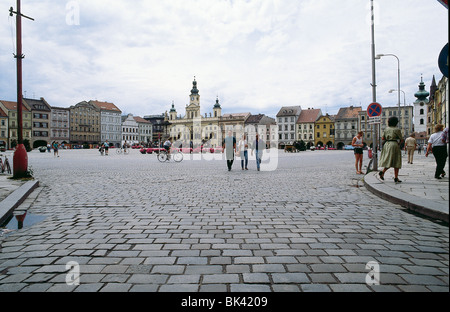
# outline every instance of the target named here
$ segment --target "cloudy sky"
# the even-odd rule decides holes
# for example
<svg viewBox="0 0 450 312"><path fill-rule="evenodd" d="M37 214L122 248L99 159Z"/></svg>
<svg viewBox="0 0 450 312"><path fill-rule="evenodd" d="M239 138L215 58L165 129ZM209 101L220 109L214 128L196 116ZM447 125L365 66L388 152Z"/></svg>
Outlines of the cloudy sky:
<svg viewBox="0 0 450 312"><path fill-rule="evenodd" d="M365 109L372 101L370 4L369 0L139 0L130 1L120 0L22 0L22 12L36 21L23 20L24 85L23 90L27 97L44 98L53 106L68 107L84 100L113 101L123 112L141 116L162 113L170 109L173 100L179 114L184 114L195 75L201 95L202 114L211 112L218 95L224 113L252 112L275 116L282 106L299 105L303 108L321 108L324 113L336 114L340 107L361 106ZM395 54L400 58L401 78L401 90L405 91L407 104L412 103L422 74L428 89L434 74L438 83L442 76L437 62L440 51L448 41L448 10L436 0L376 0L375 4L376 14L375 41L377 54ZM1 0L0 8L0 99L16 101L15 32L15 19L8 16L9 7L16 7L16 0ZM397 95L387 93L391 89L397 89L397 60L393 57L385 57L376 62L377 78L377 100L384 106L397 106Z"/></svg>

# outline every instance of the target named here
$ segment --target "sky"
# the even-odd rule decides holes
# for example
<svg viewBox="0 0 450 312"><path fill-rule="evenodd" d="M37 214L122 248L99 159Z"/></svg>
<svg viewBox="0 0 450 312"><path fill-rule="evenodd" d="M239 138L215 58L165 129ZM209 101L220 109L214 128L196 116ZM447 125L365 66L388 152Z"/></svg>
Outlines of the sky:
<svg viewBox="0 0 450 312"><path fill-rule="evenodd" d="M282 106L300 106L304 109L321 108L323 113L336 114L341 107L360 106L365 110L372 101L371 21L370 0L144 0L80 0L76 1L54 0L22 0L22 13L36 20L23 19L23 87L25 98L44 98L52 106L69 107L83 101L94 100L112 102L126 114L131 113L137 116L161 114L170 109L173 102L179 115L185 115L194 76L200 92L202 114L210 113L218 96L223 113L263 113L274 118ZM395 54L400 61L401 102L409 105L413 103L422 75L428 91L433 75L438 83L442 76L438 64L438 56L448 40L448 10L436 0L376 0L375 5L375 40L376 54ZM16 9L16 0L0 0L0 100L16 101L15 17L9 17L9 7ZM398 90L398 63L395 57L387 56L376 61L377 101L385 107L398 105L397 93L388 93L392 89Z"/></svg>

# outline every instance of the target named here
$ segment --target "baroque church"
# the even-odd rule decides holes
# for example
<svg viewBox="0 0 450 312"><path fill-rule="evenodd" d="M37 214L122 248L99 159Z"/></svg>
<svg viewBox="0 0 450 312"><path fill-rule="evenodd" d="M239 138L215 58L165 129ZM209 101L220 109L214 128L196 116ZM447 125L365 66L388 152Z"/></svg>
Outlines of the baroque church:
<svg viewBox="0 0 450 312"><path fill-rule="evenodd" d="M221 126L220 123L222 115L222 109L218 97L213 108L213 112L203 116L201 113L200 96L195 77L194 76L193 86L189 98L189 104L186 105L184 117L179 116L173 102L172 107L168 114L166 111L166 121L170 123L169 130L169 134L175 144L176 142L186 148L190 146L194 148L203 145L206 147L216 147L221 146L222 140L224 136L224 131Z"/></svg>

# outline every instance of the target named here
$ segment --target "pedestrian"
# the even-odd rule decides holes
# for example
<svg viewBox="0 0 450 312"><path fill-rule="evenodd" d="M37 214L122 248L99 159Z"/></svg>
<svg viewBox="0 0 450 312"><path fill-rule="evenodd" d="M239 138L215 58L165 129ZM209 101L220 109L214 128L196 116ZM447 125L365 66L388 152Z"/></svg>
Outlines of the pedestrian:
<svg viewBox="0 0 450 312"><path fill-rule="evenodd" d="M357 135L353 138L352 143L353 148L354 146L355 163L356 173L359 174L363 174L362 170L363 156L363 149L364 145L363 140L363 132L361 131L357 133Z"/></svg>
<svg viewBox="0 0 450 312"><path fill-rule="evenodd" d="M440 179L446 175L444 169L448 155L447 150L448 137L445 137L444 127L441 123L435 126L435 133L430 136L428 143L428 147L425 156L428 157L429 153L432 152L435 158L436 163L435 178Z"/></svg>
<svg viewBox="0 0 450 312"><path fill-rule="evenodd" d="M47 145L47 149L48 153L50 153L52 148L52 146L49 142Z"/></svg>
<svg viewBox="0 0 450 312"><path fill-rule="evenodd" d="M234 136L233 138L232 132L230 129L228 132L228 136L224 139L222 153L226 152L225 153L226 158L227 162L228 171L231 171L234 160L234 155L236 152L236 140Z"/></svg>
<svg viewBox="0 0 450 312"><path fill-rule="evenodd" d="M252 146L252 157L255 150L256 161L257 167L257 171L260 171L260 167L261 161L265 147L265 144L263 140L259 138L259 134L257 132L256 137L256 138Z"/></svg>
<svg viewBox="0 0 450 312"><path fill-rule="evenodd" d="M422 151L420 144L417 144L416 147L418 151L419 156L421 153L421 149Z"/></svg>
<svg viewBox="0 0 450 312"><path fill-rule="evenodd" d="M59 157L58 144L55 140L52 144L53 149L54 153L54 157Z"/></svg>
<svg viewBox="0 0 450 312"><path fill-rule="evenodd" d="M240 155L241 159L241 164L242 170L248 170L248 143L246 134L244 134L238 144L238 154Z"/></svg>
<svg viewBox="0 0 450 312"><path fill-rule="evenodd" d="M380 166L385 168L379 172L380 179L384 181L384 175L386 171L390 168L394 168L394 179L395 183L401 183L398 177L399 173L399 169L401 169L402 165L402 158L400 146L403 142L401 130L397 127L399 119L395 116L388 119L388 126L385 130L382 137L382 141L384 141L379 164Z"/></svg>
<svg viewBox="0 0 450 312"><path fill-rule="evenodd" d="M414 154L416 147L417 143L415 137L415 133L412 133L409 138L406 139L405 144L405 151L407 151L408 159L408 164L413 164L413 160Z"/></svg>
<svg viewBox="0 0 450 312"><path fill-rule="evenodd" d="M107 139L103 145L106 157L107 156L109 155L109 143Z"/></svg>
<svg viewBox="0 0 450 312"><path fill-rule="evenodd" d="M428 145L426 144L424 144L423 147L424 154L426 154Z"/></svg>

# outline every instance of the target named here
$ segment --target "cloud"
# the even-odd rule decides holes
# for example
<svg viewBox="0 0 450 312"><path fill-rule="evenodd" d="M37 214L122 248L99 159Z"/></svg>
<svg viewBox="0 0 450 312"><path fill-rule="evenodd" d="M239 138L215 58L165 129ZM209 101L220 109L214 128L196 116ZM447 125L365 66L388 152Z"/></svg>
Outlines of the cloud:
<svg viewBox="0 0 450 312"><path fill-rule="evenodd" d="M159 114L169 109L173 100L179 113L183 113L195 75L199 84L203 114L210 112L218 94L224 112L248 112L275 115L281 106L294 105L319 108L330 113L336 113L340 107L354 105L366 107L371 102L370 15L369 1L352 1L228 0L112 1L98 0L94 1L78 0L80 25L68 25L66 21L68 12L65 1L47 0L29 0L22 6L25 13L36 18L35 22L24 21L24 90L46 98L51 105L68 107L84 100L95 99L113 102L123 110L138 115ZM376 4L377 10L376 41L377 53L394 53L401 59L402 89L407 93L408 103L412 102L422 73L425 81L431 81L432 75L441 76L437 66L437 57L448 37L447 11L438 3L415 0L411 2L379 0ZM10 21L3 19L0 25L0 64L0 97L11 100L15 99L15 72ZM387 58L377 61L377 79L379 100L384 105L396 104L396 97L386 91L397 87L396 60ZM10 0L0 3L0 10L5 11L16 2Z"/></svg>

